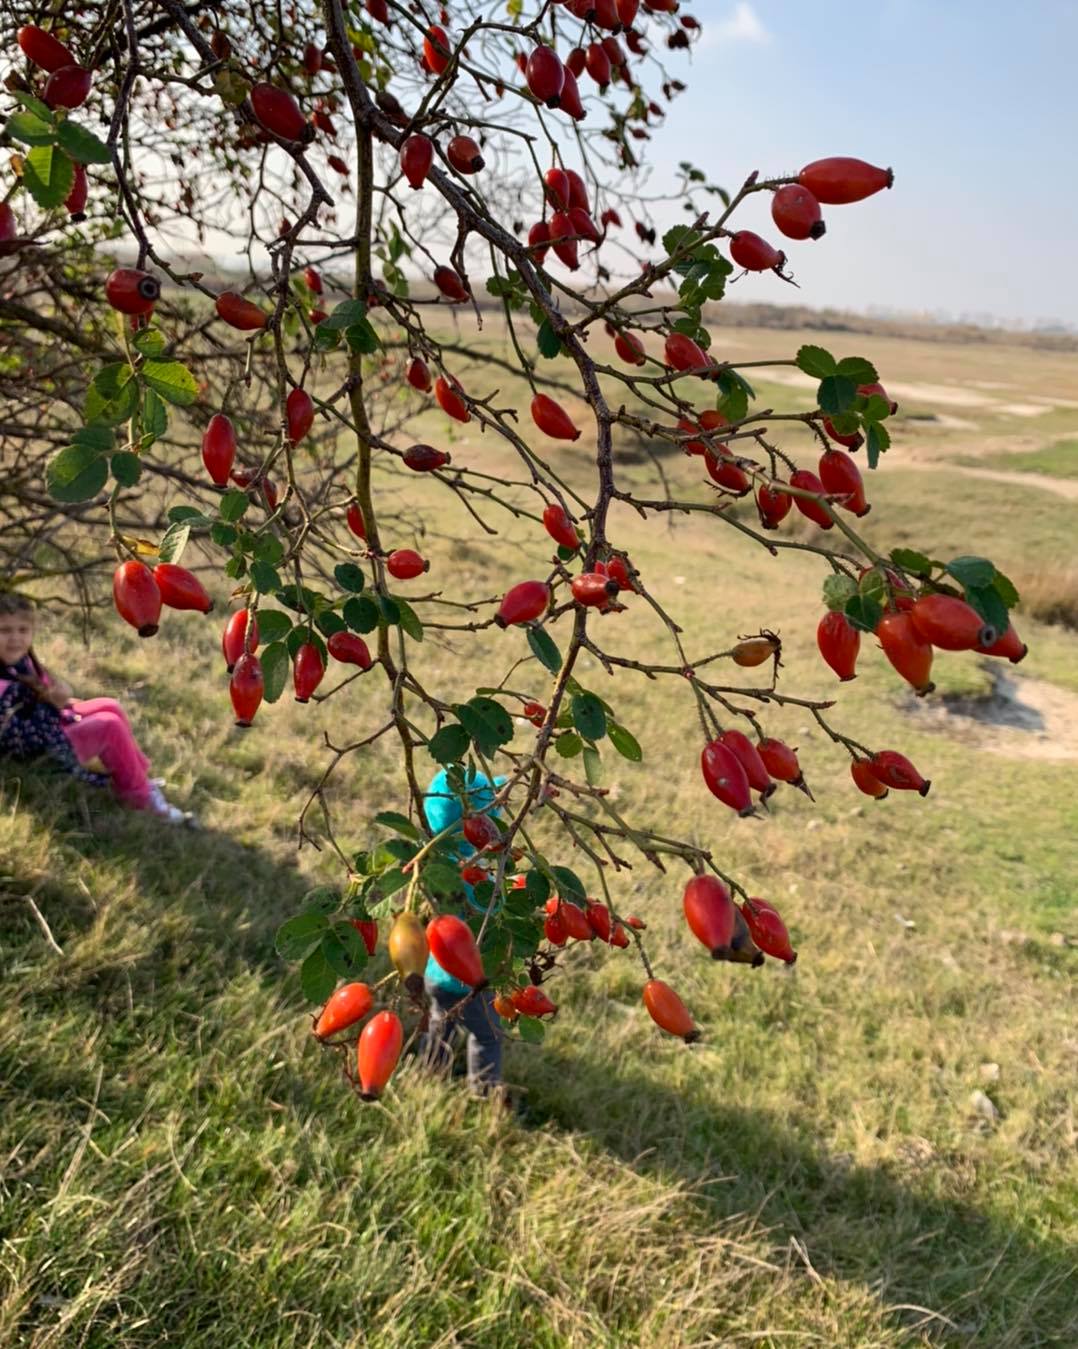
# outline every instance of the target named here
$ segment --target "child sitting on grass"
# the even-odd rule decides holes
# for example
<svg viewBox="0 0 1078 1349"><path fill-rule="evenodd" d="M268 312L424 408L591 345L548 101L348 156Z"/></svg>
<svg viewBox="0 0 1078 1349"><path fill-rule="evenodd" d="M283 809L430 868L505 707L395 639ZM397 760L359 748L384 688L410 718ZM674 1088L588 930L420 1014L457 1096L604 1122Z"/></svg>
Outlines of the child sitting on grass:
<svg viewBox="0 0 1078 1349"><path fill-rule="evenodd" d="M425 971L424 986L430 1005L427 1034L421 1051L430 1067L447 1072L452 1063L454 1034L457 1024L467 1033L467 1074L469 1086L480 1095L495 1094L502 1084L502 1021L493 1007L494 995L490 988L471 996L471 989L439 966L432 953ZM445 769L433 778L424 799L425 814L432 834L439 833L461 820L464 812L462 801L449 784ZM472 769L465 790L470 813L488 810L503 779L496 779L493 785L485 775ZM478 913L485 913L486 905L476 900L473 887L461 882L465 903ZM473 851L462 839L456 853L463 859Z"/></svg>
<svg viewBox="0 0 1078 1349"><path fill-rule="evenodd" d="M74 700L72 688L42 667L32 649L36 614L30 599L14 592L0 592L0 756L25 761L45 756L77 779L95 786L110 784L117 799L125 806L150 813L171 824L195 823L192 818L165 800L158 783L148 778L149 762L138 746L123 708L112 699ZM98 773L85 766L98 760L106 771Z"/></svg>

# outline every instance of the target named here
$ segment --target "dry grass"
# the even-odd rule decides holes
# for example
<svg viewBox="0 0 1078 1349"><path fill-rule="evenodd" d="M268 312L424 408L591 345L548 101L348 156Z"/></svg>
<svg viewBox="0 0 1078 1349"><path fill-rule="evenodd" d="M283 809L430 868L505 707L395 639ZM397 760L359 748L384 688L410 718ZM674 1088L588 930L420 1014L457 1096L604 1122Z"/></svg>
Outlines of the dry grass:
<svg viewBox="0 0 1078 1349"><path fill-rule="evenodd" d="M1021 611L1042 623L1059 625L1078 631L1078 569L1040 569L1019 572L1014 579L1021 596Z"/></svg>

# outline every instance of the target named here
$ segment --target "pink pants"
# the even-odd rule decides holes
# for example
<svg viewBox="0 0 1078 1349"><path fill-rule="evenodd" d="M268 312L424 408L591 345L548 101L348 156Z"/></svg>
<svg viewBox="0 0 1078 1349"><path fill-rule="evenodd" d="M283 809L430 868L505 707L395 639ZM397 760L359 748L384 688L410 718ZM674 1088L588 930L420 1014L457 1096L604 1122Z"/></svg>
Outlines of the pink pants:
<svg viewBox="0 0 1078 1349"><path fill-rule="evenodd" d="M120 704L108 697L87 700L75 700L69 706L80 718L64 726L64 732L81 764L98 757L110 775L113 791L120 802L133 809L148 809L150 790L148 776L149 762L137 745L126 714Z"/></svg>

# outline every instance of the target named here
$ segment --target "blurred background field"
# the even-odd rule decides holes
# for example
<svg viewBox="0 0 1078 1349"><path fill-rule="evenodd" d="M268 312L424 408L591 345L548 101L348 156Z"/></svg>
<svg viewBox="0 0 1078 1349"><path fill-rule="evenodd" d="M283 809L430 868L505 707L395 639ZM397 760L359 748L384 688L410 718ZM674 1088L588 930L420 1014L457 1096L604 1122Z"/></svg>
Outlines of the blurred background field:
<svg viewBox="0 0 1078 1349"><path fill-rule="evenodd" d="M765 727L796 745L818 802L781 790L767 818L736 822L701 786L693 699L680 681L607 676L591 657L576 670L643 743L641 766L604 754L605 777L621 810L711 847L725 868L782 909L802 955L794 970L715 967L686 932L679 910L683 875L637 867L609 878L620 909L644 915L656 971L677 984L706 1033L692 1050L659 1036L640 1005L641 970L631 954L574 949L550 991L563 1008L542 1049L514 1046L506 1070L525 1102L514 1120L405 1068L380 1107L359 1107L311 1036L297 983L273 953L273 929L312 882L338 878L327 851L296 851L295 817L327 763L321 732L340 744L381 724L385 694L372 676L324 704L265 707L250 733L233 728L215 617L169 614L158 639L141 644L106 615L87 642L49 618L39 653L83 693L120 696L175 798L201 815L205 833L172 832L49 779L4 768L0 841L0 1084L0 1343L39 1346L394 1346L987 1345L1017 1348L1078 1343L1075 958L1078 861L1078 357L1028 346L714 325L719 359L787 357L805 340L872 359L899 405L893 447L869 482L869 542L990 556L1027 596L1015 619L1032 650L1020 667L966 656L937 657L937 695L920 705L866 641L858 680L840 688L814 649L823 559L794 552L775 558L714 518L615 515L611 534L682 625L689 656L711 653L764 626L783 636L782 691L838 699L834 723L872 746L902 748L934 782L930 796L871 803L852 788L845 758L804 714L770 709ZM454 499L409 475L382 479L393 545L421 547L433 570L401 593L427 595L445 582L475 598L532 573L548 554L539 526L523 522L485 539ZM429 629L417 660L442 691L495 682L528 648L518 632L442 638ZM398 807L389 741L348 761L330 787L337 832L352 849L367 846L364 818ZM598 641L621 654L667 660L668 638L640 599L593 624ZM500 480L521 475L505 448L431 412L417 434ZM617 436L618 480L659 496L653 445ZM759 407L807 407L806 380L770 376L757 385ZM703 499L697 462L665 451L660 462L675 495ZM589 482L588 435L551 456L574 486ZM488 315L480 337L462 325L460 346L507 347L500 322ZM527 411L526 386L507 372L495 404ZM533 660L511 680L542 699L548 678ZM779 442L807 462L813 447L800 430ZM588 875L583 857L550 853ZM50 948L30 899L62 954Z"/></svg>

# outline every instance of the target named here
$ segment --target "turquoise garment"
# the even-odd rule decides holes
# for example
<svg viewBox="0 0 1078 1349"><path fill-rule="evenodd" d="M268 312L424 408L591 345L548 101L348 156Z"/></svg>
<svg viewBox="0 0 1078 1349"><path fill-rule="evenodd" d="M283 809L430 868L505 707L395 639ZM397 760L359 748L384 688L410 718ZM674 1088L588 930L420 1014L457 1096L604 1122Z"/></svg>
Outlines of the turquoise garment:
<svg viewBox="0 0 1078 1349"><path fill-rule="evenodd" d="M449 785L446 770L442 769L432 779L424 798L424 810L432 833L437 834L462 819L464 811L462 802ZM494 800L495 789L507 780L503 777L496 777L493 784L485 774L473 769L467 781L467 797L470 808L480 811L486 810ZM430 954L425 972L425 981L458 996L464 996L470 991L469 987L445 971ZM486 908L475 900L473 887L462 881L462 889L469 905L481 913ZM462 839L454 851L461 859L471 854L469 846Z"/></svg>

